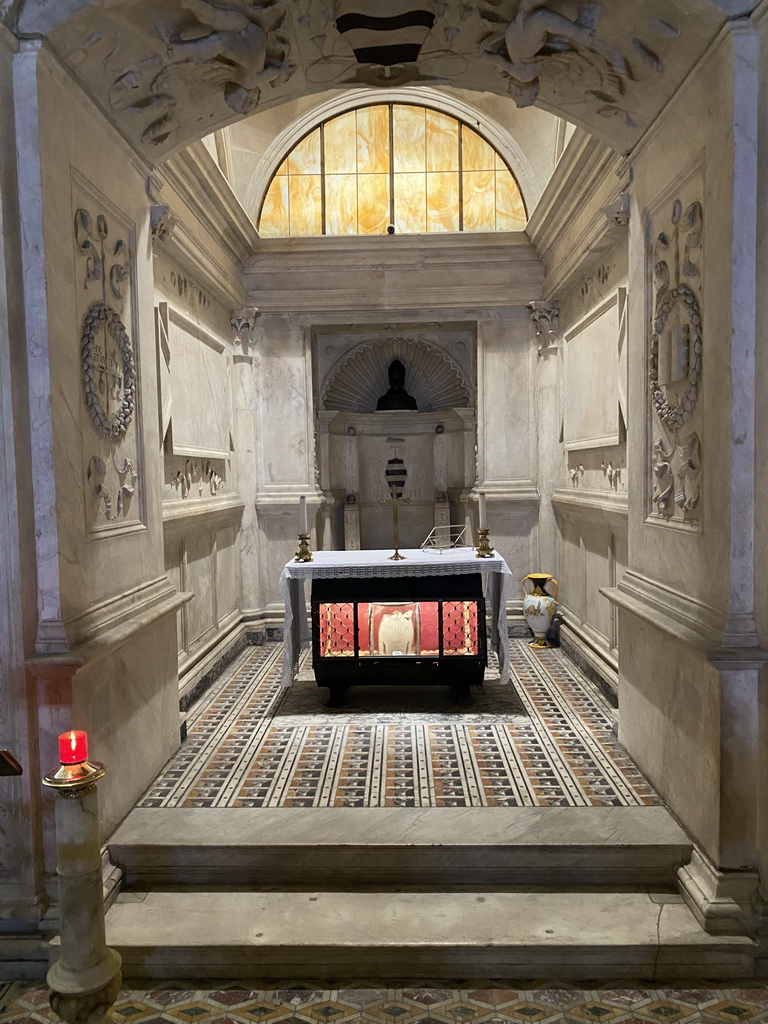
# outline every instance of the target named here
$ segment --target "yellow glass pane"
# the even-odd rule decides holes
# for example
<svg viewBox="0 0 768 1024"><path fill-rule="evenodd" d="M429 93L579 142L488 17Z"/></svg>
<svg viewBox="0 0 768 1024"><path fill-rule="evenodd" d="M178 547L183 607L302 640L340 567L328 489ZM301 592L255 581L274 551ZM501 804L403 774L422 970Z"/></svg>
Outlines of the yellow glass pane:
<svg viewBox="0 0 768 1024"><path fill-rule="evenodd" d="M463 125L462 130L462 165L464 171L472 171L491 170L495 168L495 150L474 131Z"/></svg>
<svg viewBox="0 0 768 1024"><path fill-rule="evenodd" d="M358 229L359 234L385 234L390 221L389 174L362 174L357 177Z"/></svg>
<svg viewBox="0 0 768 1024"><path fill-rule="evenodd" d="M289 174L320 174L321 167L320 130L317 129L301 141L292 151L287 160Z"/></svg>
<svg viewBox="0 0 768 1024"><path fill-rule="evenodd" d="M283 162L275 173L275 174L280 176L287 175L288 171L288 161L286 158Z"/></svg>
<svg viewBox="0 0 768 1024"><path fill-rule="evenodd" d="M262 237L284 237L290 235L290 229L288 207L288 178L285 174L280 176L273 178L264 200L259 225L259 232Z"/></svg>
<svg viewBox="0 0 768 1024"><path fill-rule="evenodd" d="M387 106L379 105L357 110L357 170L359 174L380 173L388 173L390 161L389 142L389 110Z"/></svg>
<svg viewBox="0 0 768 1024"><path fill-rule="evenodd" d="M496 151L495 156L495 166L496 170L503 170L508 169L506 164L502 157Z"/></svg>
<svg viewBox="0 0 768 1024"><path fill-rule="evenodd" d="M350 172L356 172L356 111L351 111L335 118L324 125L324 159L326 173L330 174Z"/></svg>
<svg viewBox="0 0 768 1024"><path fill-rule="evenodd" d="M426 115L426 166L428 171L458 171L458 141L459 123L453 118L435 111L427 110Z"/></svg>
<svg viewBox="0 0 768 1024"><path fill-rule="evenodd" d="M463 227L465 231L495 231L495 171L464 171L463 176Z"/></svg>
<svg viewBox="0 0 768 1024"><path fill-rule="evenodd" d="M496 171L496 230L522 230L527 221L523 200L516 182L510 172L506 169L502 171Z"/></svg>
<svg viewBox="0 0 768 1024"><path fill-rule="evenodd" d="M356 234L358 229L357 208L357 174L327 174L326 179L326 203L325 207L326 221L326 235L345 235Z"/></svg>
<svg viewBox="0 0 768 1024"><path fill-rule="evenodd" d="M317 235L322 234L322 204L321 175L288 175L290 203L290 235Z"/></svg>
<svg viewBox="0 0 768 1024"><path fill-rule="evenodd" d="M402 105L394 105L393 110L393 164L395 172L424 171L426 164L425 108Z"/></svg>
<svg viewBox="0 0 768 1024"><path fill-rule="evenodd" d="M394 203L395 225L397 233L426 233L426 173L411 173L395 173L394 178Z"/></svg>
<svg viewBox="0 0 768 1024"><path fill-rule="evenodd" d="M438 231L459 231L459 181L457 172L435 172L427 174L427 230L431 232Z"/></svg>

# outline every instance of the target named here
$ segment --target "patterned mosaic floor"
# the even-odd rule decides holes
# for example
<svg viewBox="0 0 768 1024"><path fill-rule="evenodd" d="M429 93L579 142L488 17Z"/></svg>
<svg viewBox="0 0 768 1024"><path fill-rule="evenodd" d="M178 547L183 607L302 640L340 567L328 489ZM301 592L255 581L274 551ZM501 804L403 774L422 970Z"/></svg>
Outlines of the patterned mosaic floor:
<svg viewBox="0 0 768 1024"><path fill-rule="evenodd" d="M269 990L248 988L244 983L194 990L184 987L123 989L111 1011L111 1020L133 1024L245 1024L292 1021L308 1024L530 1024L586 1024L655 1024L746 1021L757 1024L768 1019L768 989L751 980L746 988L726 988L700 981L665 989L647 989L639 982L613 982L585 987L536 982L516 989L504 988L502 983L468 982L461 988L447 988L428 983L421 987L389 988L368 979L348 988L321 988L305 983ZM17 984L4 994L0 987L0 1020L5 1024L45 1024L56 1019L47 1006L47 993L43 987Z"/></svg>
<svg viewBox="0 0 768 1024"><path fill-rule="evenodd" d="M326 709L327 690L309 682L297 683L287 691L278 687L283 645L276 643L250 649L193 710L187 742L139 802L142 807L516 806L657 804L661 802L611 733L611 708L595 687L560 650L532 651L523 640L511 640L514 686L486 682L471 708L457 708L447 687L357 687L349 691L348 708Z"/></svg>

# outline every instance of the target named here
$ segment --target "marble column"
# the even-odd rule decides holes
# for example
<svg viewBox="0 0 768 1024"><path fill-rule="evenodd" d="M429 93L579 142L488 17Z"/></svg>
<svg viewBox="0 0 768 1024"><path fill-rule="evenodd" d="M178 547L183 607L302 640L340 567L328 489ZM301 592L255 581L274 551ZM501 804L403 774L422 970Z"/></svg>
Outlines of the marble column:
<svg viewBox="0 0 768 1024"><path fill-rule="evenodd" d="M527 305L534 329L537 349L537 395L538 485L541 498L539 509L538 534L538 565L541 570L557 573L557 525L552 502L552 497L560 483L562 457L560 453L559 436L558 365L559 307L556 301L533 301Z"/></svg>
<svg viewBox="0 0 768 1024"><path fill-rule="evenodd" d="M486 494L490 543L507 561L514 575L522 578L537 561L537 527L539 498L536 479L536 422L535 357L531 349L529 312L523 307L515 307L494 318L478 321L477 357L478 365L478 443L477 480L473 497L482 490Z"/></svg>
<svg viewBox="0 0 768 1024"><path fill-rule="evenodd" d="M299 498L306 495L312 548L315 544L317 514L325 499L317 481L315 450L316 440L311 359L311 333L308 319L294 314L273 313L260 315L258 347L253 357L256 394L256 472L257 478L256 509L259 531L259 606L271 615L283 615L278 583L284 563L294 555L298 544Z"/></svg>
<svg viewBox="0 0 768 1024"><path fill-rule="evenodd" d="M233 313L231 319L233 334L233 405L238 489L244 501L244 507L239 533L242 588L242 608L246 616L259 607L258 542L256 511L257 478L256 467L256 402L252 351L256 341L256 325L259 314L256 307L246 307Z"/></svg>

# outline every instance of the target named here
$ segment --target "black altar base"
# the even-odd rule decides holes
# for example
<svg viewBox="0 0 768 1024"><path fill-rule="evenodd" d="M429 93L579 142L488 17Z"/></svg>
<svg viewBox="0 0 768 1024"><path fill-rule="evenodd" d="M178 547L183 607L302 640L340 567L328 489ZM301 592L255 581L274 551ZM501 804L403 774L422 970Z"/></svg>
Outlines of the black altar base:
<svg viewBox="0 0 768 1024"><path fill-rule="evenodd" d="M311 594L313 667L317 684L330 688L329 707L343 706L345 690L354 685L446 685L452 688L460 705L472 703L470 687L482 685L487 659L483 578L480 573L397 578L314 579Z"/></svg>

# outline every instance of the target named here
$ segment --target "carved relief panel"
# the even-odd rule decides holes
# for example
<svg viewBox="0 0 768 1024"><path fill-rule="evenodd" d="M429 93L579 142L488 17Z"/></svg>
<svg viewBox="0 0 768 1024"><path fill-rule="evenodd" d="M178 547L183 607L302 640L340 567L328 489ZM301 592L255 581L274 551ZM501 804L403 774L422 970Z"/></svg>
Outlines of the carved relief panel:
<svg viewBox="0 0 768 1024"><path fill-rule="evenodd" d="M74 235L76 283L75 296L80 351L84 489L87 533L95 536L143 528L145 520L141 457L141 434L139 422L138 348L136 336L134 230L131 222L83 180L77 176L73 182Z"/></svg>
<svg viewBox="0 0 768 1024"><path fill-rule="evenodd" d="M704 331L702 306L703 180L698 172L677 188L671 198L666 197L651 215L651 235L648 272L652 280L651 320L648 333L648 367L652 447L651 460L650 516L672 523L698 525L701 517L700 495L701 487L700 393Z"/></svg>

